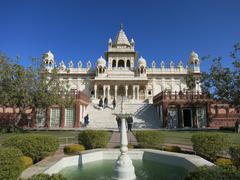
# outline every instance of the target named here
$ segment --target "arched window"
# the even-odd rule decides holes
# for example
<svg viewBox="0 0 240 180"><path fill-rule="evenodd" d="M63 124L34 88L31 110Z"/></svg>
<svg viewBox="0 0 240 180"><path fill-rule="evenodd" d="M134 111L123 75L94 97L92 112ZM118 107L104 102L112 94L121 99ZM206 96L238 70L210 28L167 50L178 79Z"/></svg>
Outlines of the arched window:
<svg viewBox="0 0 240 180"><path fill-rule="evenodd" d="M112 67L116 67L116 60L113 60L112 63Z"/></svg>
<svg viewBox="0 0 240 180"><path fill-rule="evenodd" d="M131 68L130 67L130 60L127 60L127 67Z"/></svg>
<svg viewBox="0 0 240 180"><path fill-rule="evenodd" d="M124 60L119 60L118 63L118 67L124 67Z"/></svg>

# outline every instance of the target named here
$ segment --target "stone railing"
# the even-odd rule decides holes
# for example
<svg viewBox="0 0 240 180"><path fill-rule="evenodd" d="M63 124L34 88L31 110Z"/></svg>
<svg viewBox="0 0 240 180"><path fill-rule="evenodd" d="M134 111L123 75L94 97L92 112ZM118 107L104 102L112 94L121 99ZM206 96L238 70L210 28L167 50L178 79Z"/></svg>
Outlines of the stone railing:
<svg viewBox="0 0 240 180"><path fill-rule="evenodd" d="M188 73L188 69L186 68L147 68L147 73L149 74L154 73L158 74L167 73Z"/></svg>
<svg viewBox="0 0 240 180"><path fill-rule="evenodd" d="M209 96L208 95L198 91L196 92L192 91L188 91L182 92L183 91L176 92L178 91L173 92L169 92L163 91L153 97L153 101L164 100L191 100L195 99L193 100L200 99L209 99Z"/></svg>

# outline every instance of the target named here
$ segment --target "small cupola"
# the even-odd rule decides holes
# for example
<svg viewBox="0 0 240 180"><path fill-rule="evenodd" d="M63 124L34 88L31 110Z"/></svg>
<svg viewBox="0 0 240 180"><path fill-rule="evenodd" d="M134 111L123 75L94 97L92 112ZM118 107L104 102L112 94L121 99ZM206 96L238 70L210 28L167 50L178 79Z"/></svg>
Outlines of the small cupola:
<svg viewBox="0 0 240 180"><path fill-rule="evenodd" d="M146 60L141 56L138 60L138 67L144 67L145 69L146 65Z"/></svg>
<svg viewBox="0 0 240 180"><path fill-rule="evenodd" d="M193 51L190 55L189 62L188 63L192 65L199 65L200 63L199 57L198 54Z"/></svg>
<svg viewBox="0 0 240 180"><path fill-rule="evenodd" d="M54 65L54 57L53 53L49 50L47 53L43 54L43 60L46 65L50 65L50 66Z"/></svg>
<svg viewBox="0 0 240 180"><path fill-rule="evenodd" d="M97 70L98 74L102 74L105 73L106 67L106 60L101 56L97 61L96 65L97 63Z"/></svg>

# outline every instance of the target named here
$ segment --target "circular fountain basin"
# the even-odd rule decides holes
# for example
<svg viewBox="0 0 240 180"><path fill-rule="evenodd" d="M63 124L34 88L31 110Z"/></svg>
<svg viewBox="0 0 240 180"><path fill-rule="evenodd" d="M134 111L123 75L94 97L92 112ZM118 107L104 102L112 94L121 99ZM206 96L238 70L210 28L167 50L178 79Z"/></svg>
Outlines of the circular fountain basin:
<svg viewBox="0 0 240 180"><path fill-rule="evenodd" d="M133 161L135 169L137 180L158 179L183 179L189 171L193 171L197 167L205 165L209 166L213 166L214 164L198 156L185 154L168 152L164 151L148 149L134 149L127 152L129 156ZM71 180L76 179L102 179L107 180L112 178L114 172L114 168L115 162L119 155L120 151L116 149L99 149L95 150L86 151L82 154L75 156L65 157L60 160L52 166L43 173L49 174L60 173L66 177Z"/></svg>

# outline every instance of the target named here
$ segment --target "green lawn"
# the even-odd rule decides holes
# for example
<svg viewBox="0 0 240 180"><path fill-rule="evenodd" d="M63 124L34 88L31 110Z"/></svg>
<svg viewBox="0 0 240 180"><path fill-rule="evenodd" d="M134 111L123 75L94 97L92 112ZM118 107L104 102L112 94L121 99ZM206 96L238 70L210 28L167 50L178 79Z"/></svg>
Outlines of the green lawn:
<svg viewBox="0 0 240 180"><path fill-rule="evenodd" d="M198 131L161 131L161 133L163 133L165 138L164 142L166 143L179 144L187 145L191 145L191 136L195 133L200 132ZM77 131L31 131L27 133L47 134L55 135L55 136L59 137L60 141L61 144L70 143L76 143L78 142L77 139L79 132ZM210 133L218 132L223 133L230 136L231 141L236 144L240 144L240 134L232 133L234 132L214 131L210 131ZM5 139L14 135L17 135L14 133L8 133L6 134L1 134L0 137L0 144L2 144Z"/></svg>
<svg viewBox="0 0 240 180"><path fill-rule="evenodd" d="M59 137L60 142L61 144L65 144L67 140L69 144L70 143L77 143L77 140L79 132L75 131L30 131L25 133L34 134L42 134L53 135ZM4 140L12 136L17 135L17 133L8 133L4 134L0 134L0 144L2 144Z"/></svg>
<svg viewBox="0 0 240 180"><path fill-rule="evenodd" d="M161 131L164 135L165 139L165 143L180 144L189 145L193 144L191 142L191 137L194 133L198 133L200 131ZM232 142L232 143L236 144L240 144L240 134L232 133L234 132L214 131L208 131L208 133L216 133L216 132L225 134L229 136Z"/></svg>

